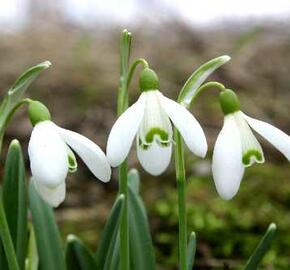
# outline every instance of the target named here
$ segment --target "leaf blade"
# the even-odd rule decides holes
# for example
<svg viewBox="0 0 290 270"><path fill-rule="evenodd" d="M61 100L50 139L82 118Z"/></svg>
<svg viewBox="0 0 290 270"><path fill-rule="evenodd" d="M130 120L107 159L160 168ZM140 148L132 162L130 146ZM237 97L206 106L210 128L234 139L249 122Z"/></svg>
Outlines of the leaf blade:
<svg viewBox="0 0 290 270"><path fill-rule="evenodd" d="M96 270L98 269L97 264L93 255L89 249L83 244L83 242L74 235L70 235L67 237L66 256L67 269L74 270Z"/></svg>
<svg viewBox="0 0 290 270"><path fill-rule="evenodd" d="M266 253L268 251L273 240L277 230L276 224L272 223L271 223L268 228L266 232L256 248L248 260L245 266L244 270L252 270L256 269Z"/></svg>
<svg viewBox="0 0 290 270"><path fill-rule="evenodd" d="M140 198L135 192L130 185L128 188L128 202L129 224L129 232L130 254L130 264L132 269L145 270L155 270L155 258L154 251L152 243L148 221L143 203Z"/></svg>
<svg viewBox="0 0 290 270"><path fill-rule="evenodd" d="M187 248L187 270L192 270L194 262L196 250L196 236L195 232L192 232L190 236L190 237Z"/></svg>
<svg viewBox="0 0 290 270"><path fill-rule="evenodd" d="M7 259L7 266L8 264L10 270L19 270L18 262L10 233L8 223L6 217L4 208L3 203L3 195L2 188L0 188L0 234L3 245L4 252Z"/></svg>
<svg viewBox="0 0 290 270"><path fill-rule="evenodd" d="M112 208L110 215L108 219L101 237L100 243L97 250L96 255L96 257L98 269L107 269L109 264L108 260L110 260L112 255L114 252L115 246L117 242L117 238L119 230L119 226L121 218L125 200L124 194L120 194L117 198Z"/></svg>
<svg viewBox="0 0 290 270"><path fill-rule="evenodd" d="M29 204L32 215L32 220L35 231L40 266L42 270L49 270L53 269L64 270L66 269L65 260L61 242L60 235L57 225L55 221L53 212L52 208L45 203L39 196L36 191L32 182L30 180L29 191Z"/></svg>
<svg viewBox="0 0 290 270"><path fill-rule="evenodd" d="M13 140L10 145L9 148L5 165L4 181L3 186L3 204L6 215L7 221L11 235L20 269L24 269L27 246L28 239L27 238L28 231L27 218L27 200L26 196L27 192L25 177L25 171L23 158L22 151L20 144L17 140Z"/></svg>
<svg viewBox="0 0 290 270"><path fill-rule="evenodd" d="M37 250L37 246L36 241L34 229L32 223L30 226L30 233L29 240L28 251L25 268L27 270L37 270L38 268L39 262L39 258Z"/></svg>

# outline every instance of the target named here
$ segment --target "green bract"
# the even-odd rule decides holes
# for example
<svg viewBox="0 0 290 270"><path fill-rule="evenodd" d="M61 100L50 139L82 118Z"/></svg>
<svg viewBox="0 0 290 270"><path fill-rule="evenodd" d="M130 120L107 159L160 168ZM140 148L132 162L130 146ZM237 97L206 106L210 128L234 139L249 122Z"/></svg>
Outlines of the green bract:
<svg viewBox="0 0 290 270"><path fill-rule="evenodd" d="M227 115L236 112L240 110L240 103L238 98L234 91L229 89L226 89L220 93L219 98L221 107L225 115Z"/></svg>
<svg viewBox="0 0 290 270"><path fill-rule="evenodd" d="M46 61L28 69L22 74L18 78L15 82L10 88L7 92L3 100L0 105L0 153L1 151L2 142L6 127L8 123L12 117L15 111L23 104L27 104L27 99L22 99L22 96L33 81L40 73L42 71L48 68L52 64L48 61Z"/></svg>
<svg viewBox="0 0 290 270"><path fill-rule="evenodd" d="M29 104L28 111L30 120L33 126L42 121L50 120L52 118L48 109L45 105L38 101L31 101Z"/></svg>
<svg viewBox="0 0 290 270"><path fill-rule="evenodd" d="M143 69L140 75L139 82L140 90L142 91L146 91L159 89L159 79L157 75L153 70L149 68L144 68L146 69Z"/></svg>
<svg viewBox="0 0 290 270"><path fill-rule="evenodd" d="M232 58L228 57L230 56L224 55L213 59L202 65L192 73L192 74L185 83L181 90L179 95L178 98L178 102L188 108L199 92L198 89L214 71L227 62Z"/></svg>

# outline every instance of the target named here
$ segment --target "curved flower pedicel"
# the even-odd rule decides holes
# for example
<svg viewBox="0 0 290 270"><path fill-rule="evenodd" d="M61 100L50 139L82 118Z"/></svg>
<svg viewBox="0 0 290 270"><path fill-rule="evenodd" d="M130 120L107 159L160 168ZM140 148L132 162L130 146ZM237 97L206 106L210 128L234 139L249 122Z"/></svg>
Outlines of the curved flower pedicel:
<svg viewBox="0 0 290 270"><path fill-rule="evenodd" d="M29 106L29 116L34 127L29 141L28 150L32 175L32 180L36 189L41 197L52 206L57 207L65 198L65 179L68 173L76 170L76 163L74 155L70 148L72 148L81 158L95 176L103 182L109 182L111 174L111 169L104 153L96 144L84 136L72 131L65 129L59 127L51 121L49 112L45 106L39 102L32 101Z"/></svg>
<svg viewBox="0 0 290 270"><path fill-rule="evenodd" d="M225 116L222 130L219 134L214 148L212 168L213 176L217 190L220 196L225 199L231 199L238 191L244 172L245 167L249 167L256 162L259 163L264 163L264 155L260 144L252 132L251 128L254 130L268 141L284 155L290 161L290 137L279 129L265 122L249 117L240 110L240 106L238 98L232 90L227 89L221 92L220 97L220 103Z"/></svg>
<svg viewBox="0 0 290 270"><path fill-rule="evenodd" d="M122 114L117 120L113 126L108 138L107 149L107 156L110 164L114 167L118 166L124 161L128 154L134 139L136 137L138 159L145 170L152 175L158 175L165 171L169 164L171 159L172 150L173 134L171 121L179 131L191 152L201 157L205 157L207 150L207 142L203 131L199 123L189 111L174 101L164 96L159 90L159 81L155 72L149 68L145 68L141 73L139 82L142 93L137 101Z"/></svg>

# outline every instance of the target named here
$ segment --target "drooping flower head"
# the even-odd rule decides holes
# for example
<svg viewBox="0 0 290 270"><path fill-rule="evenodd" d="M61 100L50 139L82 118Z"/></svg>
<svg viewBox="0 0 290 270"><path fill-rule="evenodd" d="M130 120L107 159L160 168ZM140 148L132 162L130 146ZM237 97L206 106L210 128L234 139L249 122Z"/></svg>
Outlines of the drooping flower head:
<svg viewBox="0 0 290 270"><path fill-rule="evenodd" d="M90 170L97 178L104 182L109 182L111 174L111 169L104 153L95 143L82 135L66 129L61 128L51 121L49 110L42 103L35 101L31 101L29 105L29 114L31 122L34 127L30 139L28 149L33 182L35 187L39 194L46 202L55 207L59 205L65 198L65 180L68 173L76 170L77 164L72 149L79 155Z"/></svg>
<svg viewBox="0 0 290 270"><path fill-rule="evenodd" d="M191 151L198 156L205 157L207 150L207 142L203 131L200 125L193 115L186 109L176 102L164 96L159 90L159 80L155 72L151 69L145 68L140 75L139 85L142 92L137 102L130 106L117 120L113 126L108 138L107 147L107 156L110 164L115 167L121 164L125 159L129 152L134 139L136 139L138 159L145 170L153 175L158 175L165 171L171 160L173 137L172 123L180 132L186 144Z"/></svg>
<svg viewBox="0 0 290 270"><path fill-rule="evenodd" d="M212 168L213 176L217 190L220 196L225 199L230 199L237 193L244 173L245 167L249 167L255 163L263 163L265 159L262 148L260 144L252 132L251 128L254 130L268 141L284 155L290 161L290 137L279 129L265 122L249 117L240 110L240 103L238 98L232 90L226 89L220 93L220 104L225 116L222 130L219 134L214 148Z"/></svg>

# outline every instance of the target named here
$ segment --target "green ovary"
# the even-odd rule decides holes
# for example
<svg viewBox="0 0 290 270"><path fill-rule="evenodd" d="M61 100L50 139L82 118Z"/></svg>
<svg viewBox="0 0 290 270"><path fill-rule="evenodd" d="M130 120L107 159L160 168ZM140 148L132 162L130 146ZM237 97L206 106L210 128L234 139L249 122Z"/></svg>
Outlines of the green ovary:
<svg viewBox="0 0 290 270"><path fill-rule="evenodd" d="M245 166L251 166L253 163L253 157L254 159L257 163L262 163L264 162L263 155L258 151L254 149L250 150L248 150L243 156L242 161Z"/></svg>

